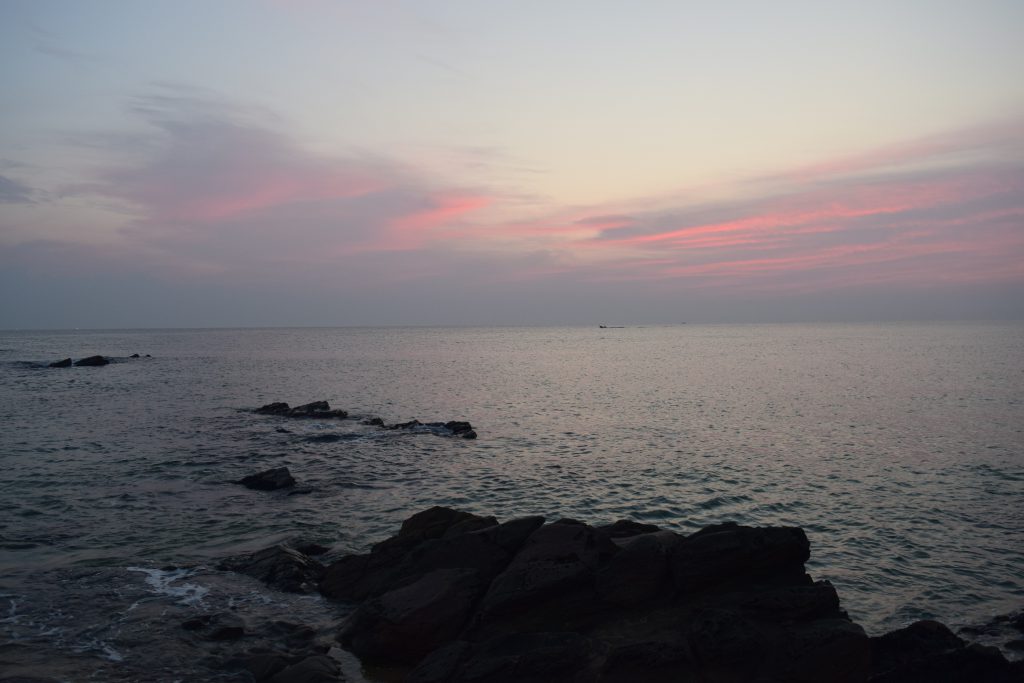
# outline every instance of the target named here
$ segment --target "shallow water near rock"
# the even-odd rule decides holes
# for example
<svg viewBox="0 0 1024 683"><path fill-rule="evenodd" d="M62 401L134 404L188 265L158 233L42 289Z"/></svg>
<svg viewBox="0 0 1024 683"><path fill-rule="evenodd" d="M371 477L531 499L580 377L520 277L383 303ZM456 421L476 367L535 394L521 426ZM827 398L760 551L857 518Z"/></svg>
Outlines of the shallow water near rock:
<svg viewBox="0 0 1024 683"><path fill-rule="evenodd" d="M395 532L403 518L436 504L507 518L535 514L605 523L628 517L686 533L719 521L804 527L811 540L811 575L832 581L852 618L875 634L927 617L955 626L983 622L1024 604L1021 496L1024 491L1024 324L952 324L681 326L630 328L369 328L56 332L0 332L0 405L2 412L0 490L0 662L64 680L200 680L217 676L216 659L230 657L232 644L200 645L179 626L190 615L234 611L259 628L277 618L311 625L326 643L345 608L312 596L280 594L244 577L212 569L221 558L297 537L331 546L333 556L360 550ZM297 420L252 413L252 409L279 400L295 405L323 399L351 414L348 420ZM468 420L479 435L472 441L416 430L383 430L360 422L374 416L387 422ZM231 482L275 467L288 467L304 495L249 490ZM48 368L52 361L98 354L115 361L104 367Z"/></svg>

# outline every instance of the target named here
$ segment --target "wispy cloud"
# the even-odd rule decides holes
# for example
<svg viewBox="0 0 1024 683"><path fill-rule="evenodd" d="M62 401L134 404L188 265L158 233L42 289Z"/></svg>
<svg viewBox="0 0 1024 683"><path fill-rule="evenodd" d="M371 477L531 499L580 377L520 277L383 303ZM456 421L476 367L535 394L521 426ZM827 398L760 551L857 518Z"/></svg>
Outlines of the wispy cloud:
<svg viewBox="0 0 1024 683"><path fill-rule="evenodd" d="M2 175L0 175L0 203L32 203L37 193L30 187L22 183Z"/></svg>
<svg viewBox="0 0 1024 683"><path fill-rule="evenodd" d="M119 241L98 251L88 240L21 244L18 259L41 268L139 269L170 282L208 281L235 286L273 286L327 292L373 288L382 293L412 283L505 297L518 290L531 297L543 289L583 292L716 292L723 296L766 296L876 288L1024 284L1024 157L1019 126L1002 124L928 138L747 181L732 189L732 199L699 203L691 191L657 199L654 210L647 199L581 208L521 201L530 189L475 173L472 184L389 158L358 152L329 154L308 149L286 134L273 113L222 102L205 91L165 84L130 106L149 131L128 136L97 136L85 141L116 159L97 169L92 178L64 191L124 207ZM30 202L30 188L0 176L0 202Z"/></svg>

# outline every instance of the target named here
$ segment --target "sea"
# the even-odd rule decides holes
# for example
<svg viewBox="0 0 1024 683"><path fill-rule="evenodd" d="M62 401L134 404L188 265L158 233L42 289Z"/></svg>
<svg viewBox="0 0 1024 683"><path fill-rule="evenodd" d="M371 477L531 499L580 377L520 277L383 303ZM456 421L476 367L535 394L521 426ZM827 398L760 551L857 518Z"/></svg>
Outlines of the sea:
<svg viewBox="0 0 1024 683"><path fill-rule="evenodd" d="M396 532L403 518L438 504L505 519L536 514L597 524L632 518L686 534L718 521L803 527L811 541L810 575L833 582L849 615L873 635L928 617L955 627L983 623L1024 605L1024 323L937 323L523 327L443 327L0 331L0 672L62 681L219 680L216 649L200 648L181 633L188 616L231 610L257 626L277 620L306 624L327 640L348 608L312 595L281 594L247 577L216 570L219 559L299 538L331 547L328 559L359 551ZM296 405L316 400L349 411L351 420L297 420L253 413L253 409L276 400ZM467 441L425 429L388 430L360 423L374 416L387 422L470 420L479 438ZM300 493L253 491L234 483L243 475L288 466ZM49 362L97 354L113 359L106 367L48 368ZM368 673L349 663L351 680Z"/></svg>

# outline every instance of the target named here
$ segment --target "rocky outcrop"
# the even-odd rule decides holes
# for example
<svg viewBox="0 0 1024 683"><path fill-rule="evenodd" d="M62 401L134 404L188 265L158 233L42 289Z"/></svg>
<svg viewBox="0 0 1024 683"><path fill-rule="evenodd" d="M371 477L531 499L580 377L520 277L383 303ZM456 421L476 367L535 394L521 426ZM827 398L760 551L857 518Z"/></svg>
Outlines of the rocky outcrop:
<svg viewBox="0 0 1024 683"><path fill-rule="evenodd" d="M415 419L405 422L387 425L381 417L363 418L359 423L365 426L373 426L389 430L403 430L424 433L431 433L442 436L452 436L467 439L476 439L478 435L469 421L452 420L445 422L438 421L425 423ZM348 411L332 409L327 401L315 401L310 403L294 407L285 402L274 402L262 406L252 411L258 414L294 418L333 419L345 419L349 417ZM316 439L324 441L341 440L343 435L316 435Z"/></svg>
<svg viewBox="0 0 1024 683"><path fill-rule="evenodd" d="M968 644L936 622L922 622L879 638L871 638L844 613L834 586L805 574L811 546L802 529L789 527L752 528L731 523L713 525L688 536L625 520L597 528L568 518L548 523L540 516L504 521L437 506L408 518L396 535L374 545L369 553L344 557L326 566L318 589L329 598L358 604L339 629L338 641L368 664L388 667L403 680L419 683L566 681L609 683L639 681L737 681L850 682L1022 680L1019 664L1009 664L996 649Z"/></svg>
<svg viewBox="0 0 1024 683"><path fill-rule="evenodd" d="M871 639L873 667L872 683L955 683L973 681L985 681L989 683L1010 683L1024 680L1024 662L1009 663L997 648L963 641L941 623L926 620L917 622L905 628Z"/></svg>
<svg viewBox="0 0 1024 683"><path fill-rule="evenodd" d="M337 419L344 419L348 417L346 410L332 409L327 401L316 401L291 408L287 402L276 402L268 404L254 410L257 414L272 415L294 418Z"/></svg>
<svg viewBox="0 0 1024 683"><path fill-rule="evenodd" d="M61 360L50 363L48 367L53 368L66 368L72 366L72 360L70 357Z"/></svg>
<svg viewBox="0 0 1024 683"><path fill-rule="evenodd" d="M74 364L75 366L84 367L104 366L110 363L108 359L99 355L95 355L78 360Z"/></svg>
<svg viewBox="0 0 1024 683"><path fill-rule="evenodd" d="M465 421L431 422L423 423L415 419L407 422L388 425L384 425L382 419L378 425L390 430L409 430L433 433L446 436L455 436L467 439L477 439L477 434L470 423ZM375 420L372 424L378 424Z"/></svg>
<svg viewBox="0 0 1024 683"><path fill-rule="evenodd" d="M293 487L296 483L295 479L291 475L287 467L281 467L246 476L235 482L251 489L267 491Z"/></svg>
<svg viewBox="0 0 1024 683"><path fill-rule="evenodd" d="M323 576L324 568L320 563L299 551L284 545L279 544L254 553L228 558L219 563L218 569L245 574L256 578L281 591L299 593L314 593Z"/></svg>

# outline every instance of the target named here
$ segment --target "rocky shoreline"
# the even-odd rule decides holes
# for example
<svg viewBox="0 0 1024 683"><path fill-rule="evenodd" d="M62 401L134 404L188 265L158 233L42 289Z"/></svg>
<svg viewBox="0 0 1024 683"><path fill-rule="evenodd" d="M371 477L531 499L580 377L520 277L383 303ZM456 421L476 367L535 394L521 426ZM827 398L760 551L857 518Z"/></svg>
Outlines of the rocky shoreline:
<svg viewBox="0 0 1024 683"><path fill-rule="evenodd" d="M505 521L438 506L407 518L396 535L376 544L369 553L346 556L324 565L309 555L325 549L281 546L226 560L219 568L251 575L280 590L320 594L355 608L337 628L336 643L360 659L365 670L387 672L379 680L437 683L696 681L821 681L893 683L899 681L1024 681L1024 662L1009 662L998 648L966 642L939 622L922 621L879 637L871 637L843 611L835 588L826 581L814 581L804 570L811 548L803 529L716 524L686 536L629 520L596 527L571 519L524 518ZM259 682L342 681L337 648L322 643L305 651L269 651L264 647L232 658L225 667ZM1024 632L1020 615L1006 623ZM228 628L230 638L244 636Z"/></svg>

